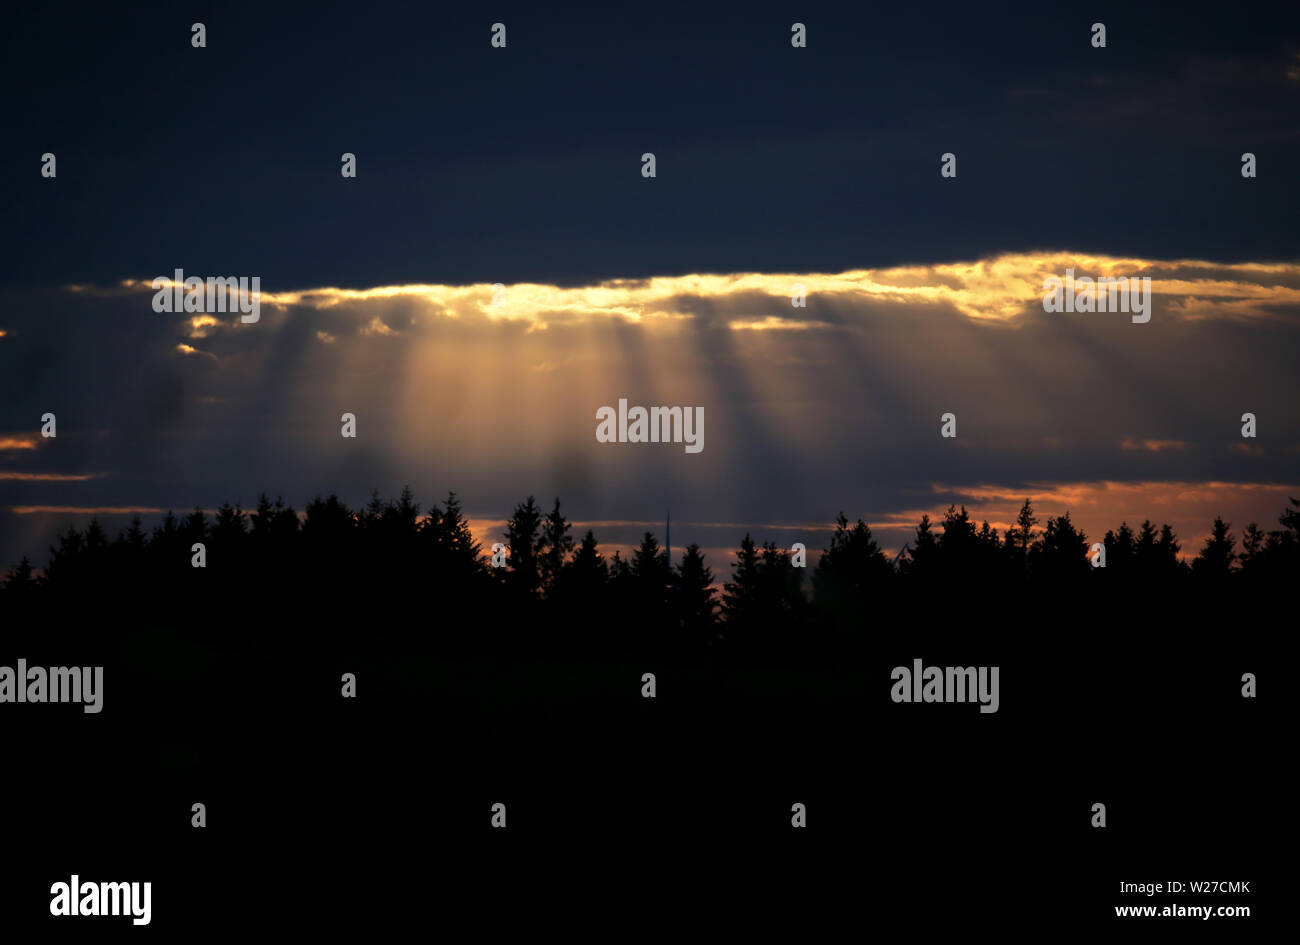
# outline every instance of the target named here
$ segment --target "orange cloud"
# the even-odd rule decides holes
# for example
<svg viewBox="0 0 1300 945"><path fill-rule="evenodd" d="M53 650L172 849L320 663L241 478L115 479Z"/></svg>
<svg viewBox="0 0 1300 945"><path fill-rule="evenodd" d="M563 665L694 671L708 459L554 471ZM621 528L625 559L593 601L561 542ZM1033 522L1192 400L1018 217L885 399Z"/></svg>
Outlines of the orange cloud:
<svg viewBox="0 0 1300 945"><path fill-rule="evenodd" d="M1120 444L1121 448L1128 450L1143 450L1154 452L1170 449L1184 449L1189 445L1186 441L1151 439L1136 441L1131 436L1125 436Z"/></svg>
<svg viewBox="0 0 1300 945"><path fill-rule="evenodd" d="M86 481L103 477L105 473L77 474L36 473L0 471L0 480L19 481L38 481L61 482Z"/></svg>
<svg viewBox="0 0 1300 945"><path fill-rule="evenodd" d="M30 505L26 506L10 506L9 511L18 515L41 514L93 515L110 515L163 514L168 510L152 507L120 506L83 507L77 506L43 505Z"/></svg>
<svg viewBox="0 0 1300 945"><path fill-rule="evenodd" d="M217 355L211 352L204 351L184 343L176 344L176 350L182 354L187 356L194 355L198 355L216 360L218 360Z"/></svg>

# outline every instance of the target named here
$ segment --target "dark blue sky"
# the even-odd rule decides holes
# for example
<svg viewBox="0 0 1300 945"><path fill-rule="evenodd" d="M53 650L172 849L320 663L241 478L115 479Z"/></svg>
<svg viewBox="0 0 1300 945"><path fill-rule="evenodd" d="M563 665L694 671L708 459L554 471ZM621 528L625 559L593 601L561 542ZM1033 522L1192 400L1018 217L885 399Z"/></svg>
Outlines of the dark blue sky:
<svg viewBox="0 0 1300 945"><path fill-rule="evenodd" d="M1300 195L1300 8L1102 4L902 6L797 3L708 5L632 4L586 8L521 5L133 5L126 9L24 6L8 13L3 37L5 145L1 152L6 232L0 283L9 286L147 278L173 269L260 274L267 289L422 282L559 282L704 271L819 271L980 257L997 251L1058 248L1154 258L1295 259L1300 248L1294 217ZM46 150L58 154L58 179L41 179L38 160ZM958 154L958 179L939 178L939 154ZM1258 154L1259 179L1240 178L1240 153ZM339 154L357 153L359 178L340 178ZM809 48L790 48L790 23L807 24ZM490 23L507 25L508 48L489 47ZM657 155L658 179L641 179L639 156ZM190 47L193 21L207 24L208 48ZM1108 48L1092 49L1089 26L1106 23Z"/></svg>

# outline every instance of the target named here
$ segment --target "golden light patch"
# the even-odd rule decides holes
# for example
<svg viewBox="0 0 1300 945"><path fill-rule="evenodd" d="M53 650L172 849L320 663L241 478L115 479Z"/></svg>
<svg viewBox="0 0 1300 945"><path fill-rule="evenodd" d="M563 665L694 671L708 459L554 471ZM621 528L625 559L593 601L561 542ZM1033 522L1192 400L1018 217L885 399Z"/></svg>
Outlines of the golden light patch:
<svg viewBox="0 0 1300 945"><path fill-rule="evenodd" d="M209 333L208 329L216 327L219 324L217 319L210 315L201 315L190 318L190 338L199 339L207 337Z"/></svg>
<svg viewBox="0 0 1300 945"><path fill-rule="evenodd" d="M761 319L749 319L733 320L728 323L728 327L734 330L764 331L773 330L806 330L816 327L823 327L822 323L808 322L774 316L767 316Z"/></svg>
<svg viewBox="0 0 1300 945"><path fill-rule="evenodd" d="M722 315L732 331L825 329L826 324L808 311L791 314L790 298L798 284L812 306L829 305L849 309L866 301L901 310L922 306L949 306L972 320L1013 324L1027 317L1041 317L1046 280L1063 278L1068 269L1093 278L1149 277L1161 312L1181 318L1278 319L1284 307L1300 305L1300 263L1218 263L1201 260L1159 260L1054 251L1004 254L980 260L827 273L702 273L634 279L612 279L588 286L562 286L534 283L509 284L500 292L491 284L448 285L419 283L356 289L325 287L260 294L261 305L327 310L352 304L362 321L361 335L388 337L404 333L382 317L389 303L401 304L413 327L423 320L453 319L524 322L538 332L562 324L619 320L638 324L700 319L700 302ZM124 280L113 292L151 292L149 281ZM190 320L192 331L223 330L207 315ZM101 294L108 290L84 286L67 286L68 291ZM728 307L745 309L743 317Z"/></svg>

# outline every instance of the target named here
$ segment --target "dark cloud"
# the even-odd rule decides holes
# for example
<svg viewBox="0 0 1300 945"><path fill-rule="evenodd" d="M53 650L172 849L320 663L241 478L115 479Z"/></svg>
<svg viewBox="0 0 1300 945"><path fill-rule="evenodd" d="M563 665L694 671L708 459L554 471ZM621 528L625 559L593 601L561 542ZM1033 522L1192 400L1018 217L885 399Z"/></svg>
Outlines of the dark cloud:
<svg viewBox="0 0 1300 945"><path fill-rule="evenodd" d="M80 280L104 282L181 265L193 271L259 274L266 289L434 282L586 282L688 272L831 271L1055 247L1164 258L1295 259L1300 252L1292 217L1300 192L1296 98L1300 16L1293 8L1249 17L1198 4L1172 18L1158 2L1111 9L1076 3L993 12L977 8L759 4L707 9L695 4L594 12L507 4L486 15L417 6L373 7L363 21L347 8L246 6L179 14L166 5L143 4L103 17L24 7L1 38L8 107L0 179L10 233L0 264L0 284L65 282L72 263ZM795 15L809 27L809 48L789 48L789 26ZM1242 181L1238 166L1244 150L1258 154L1260 178ZM509 48L492 50L487 38L494 19L509 26ZM957 180L939 179L939 156L950 150L960 158ZM209 48L189 47L189 21L207 20ZM345 182L337 170L344 150L358 155L359 178ZM1108 25L1108 48L1091 48L1089 25L1099 19ZM39 155L58 154L58 179L39 178ZM640 154L657 154L658 179L640 178Z"/></svg>

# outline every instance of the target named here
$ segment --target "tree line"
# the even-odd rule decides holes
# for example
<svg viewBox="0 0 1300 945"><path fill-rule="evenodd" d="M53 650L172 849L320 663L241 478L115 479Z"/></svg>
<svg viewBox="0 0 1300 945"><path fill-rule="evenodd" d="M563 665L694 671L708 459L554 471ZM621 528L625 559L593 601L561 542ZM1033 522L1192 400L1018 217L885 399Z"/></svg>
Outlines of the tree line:
<svg viewBox="0 0 1300 945"><path fill-rule="evenodd" d="M1251 522L1238 539L1220 517L1193 559L1182 560L1179 540L1169 525L1123 523L1104 534L1105 568L1093 567L1091 542L1066 513L1039 522L1029 498L1003 535L985 521L977 526L965 507L951 506L938 522L924 515L903 551L891 560L864 521L838 516L828 543L812 568L798 568L790 550L744 536L720 585L698 544L687 545L674 563L650 530L630 554L603 554L591 529L577 537L557 498L548 512L532 496L515 506L501 537L506 557L501 568L473 537L456 494L424 510L407 487L396 499L383 500L377 491L367 505L354 511L333 495L312 500L302 513L264 494L251 512L226 502L212 517L198 509L182 518L170 512L148 533L138 517L111 540L97 520L59 535L40 576L25 556L3 581L3 597L72 596L101 589L157 585L179 591L206 585L232 590L243 583L255 600L275 586L315 589L317 600L339 587L361 587L382 601L386 595L438 598L443 617L483 619L590 622L591 615L618 613L632 629L699 642L742 632L755 640L798 624L851 625L898 596L955 587L994 590L1017 585L1053 588L1090 581L1113 587L1217 587L1228 580L1283 587L1300 564L1300 501L1292 499L1277 521L1281 527L1267 532ZM192 547L205 545L206 567L192 567Z"/></svg>

